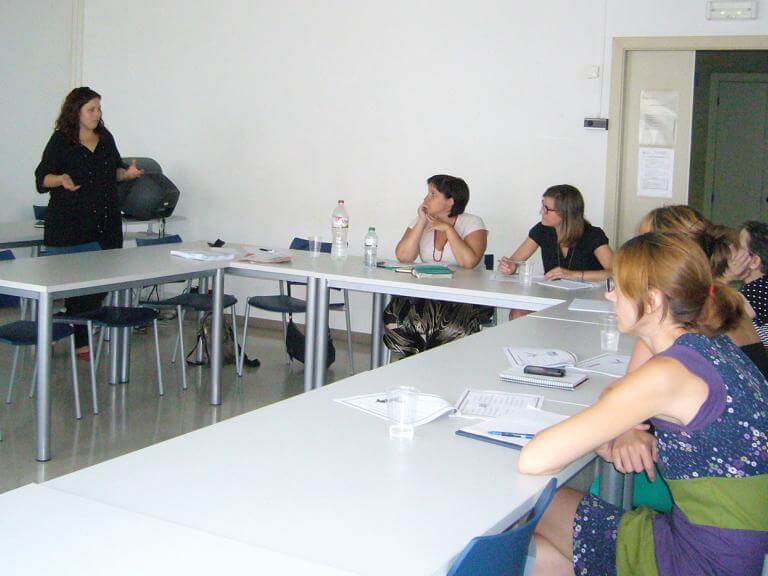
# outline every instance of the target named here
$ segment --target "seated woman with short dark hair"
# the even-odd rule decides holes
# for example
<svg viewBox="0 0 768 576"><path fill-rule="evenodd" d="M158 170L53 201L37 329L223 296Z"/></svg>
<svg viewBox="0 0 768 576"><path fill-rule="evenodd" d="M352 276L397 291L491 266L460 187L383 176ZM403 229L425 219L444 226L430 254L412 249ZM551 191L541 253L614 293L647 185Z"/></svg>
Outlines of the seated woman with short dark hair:
<svg viewBox="0 0 768 576"><path fill-rule="evenodd" d="M396 248L396 255L399 262L412 263L418 259L425 263L474 268L481 264L487 244L487 230L481 218L464 212L469 200L469 188L463 179L447 175L436 175L429 178L427 195L417 209L417 216L408 226ZM490 320L494 309L483 306L406 297L394 297L386 309L384 315L385 330L384 341L388 348L405 357L479 331L482 324Z"/></svg>

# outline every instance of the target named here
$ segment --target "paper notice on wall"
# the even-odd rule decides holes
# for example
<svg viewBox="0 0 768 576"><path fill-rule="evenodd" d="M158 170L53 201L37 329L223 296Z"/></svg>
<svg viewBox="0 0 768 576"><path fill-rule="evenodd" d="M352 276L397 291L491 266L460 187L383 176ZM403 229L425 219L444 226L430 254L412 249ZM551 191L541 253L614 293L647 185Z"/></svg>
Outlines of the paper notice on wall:
<svg viewBox="0 0 768 576"><path fill-rule="evenodd" d="M653 148L639 147L637 195L640 197L673 198L674 150L667 148Z"/></svg>
<svg viewBox="0 0 768 576"><path fill-rule="evenodd" d="M640 109L639 146L653 146L674 147L676 138L676 128L678 117L678 106L679 96L677 92L671 91L641 91Z"/></svg>

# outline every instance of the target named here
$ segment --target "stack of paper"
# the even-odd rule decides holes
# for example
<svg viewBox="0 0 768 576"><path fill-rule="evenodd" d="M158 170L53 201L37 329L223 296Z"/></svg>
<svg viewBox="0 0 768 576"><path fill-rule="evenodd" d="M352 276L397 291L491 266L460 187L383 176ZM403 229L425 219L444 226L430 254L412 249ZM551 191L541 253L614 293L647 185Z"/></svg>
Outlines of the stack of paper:
<svg viewBox="0 0 768 576"><path fill-rule="evenodd" d="M252 248L250 247L246 249L244 257L239 260L240 262L251 263L286 263L291 261L292 257L289 250L274 248Z"/></svg>
<svg viewBox="0 0 768 576"><path fill-rule="evenodd" d="M531 438L543 430L561 422L568 418L566 416L542 410L521 408L502 417L477 423L456 431L457 435L514 448L520 448L530 442Z"/></svg>
<svg viewBox="0 0 768 576"><path fill-rule="evenodd" d="M207 250L171 250L170 255L187 259L206 261L213 261L232 260L237 256L237 251L218 249L211 249Z"/></svg>
<svg viewBox="0 0 768 576"><path fill-rule="evenodd" d="M474 390L466 389L456 404L455 416L474 418L491 419L506 415L521 408L540 408L545 400L542 396L490 390Z"/></svg>

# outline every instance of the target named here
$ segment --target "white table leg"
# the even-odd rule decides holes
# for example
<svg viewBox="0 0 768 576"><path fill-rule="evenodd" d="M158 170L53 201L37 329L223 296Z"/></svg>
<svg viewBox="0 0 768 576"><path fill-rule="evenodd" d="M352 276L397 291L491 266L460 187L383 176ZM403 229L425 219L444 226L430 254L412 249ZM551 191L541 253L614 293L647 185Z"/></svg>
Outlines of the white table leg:
<svg viewBox="0 0 768 576"><path fill-rule="evenodd" d="M125 383L129 382L130 378L131 348L131 343L132 327L122 329L120 368L120 382ZM121 306L129 307L133 305L132 298L132 289L127 289L122 291L122 299Z"/></svg>
<svg viewBox="0 0 768 576"><path fill-rule="evenodd" d="M614 469L613 465L600 458L599 460L600 480L600 485L599 494L600 498L619 507L623 507L624 503L624 490L625 482L624 475Z"/></svg>
<svg viewBox="0 0 768 576"><path fill-rule="evenodd" d="M304 370L304 378L305 392L308 392L314 388L315 368L315 353L316 349L315 342L316 307L318 288L318 279L311 277L307 277L307 293L305 323L305 347Z"/></svg>
<svg viewBox="0 0 768 576"><path fill-rule="evenodd" d="M384 351L383 336L384 330L383 317L386 295L379 293L373 293L372 312L371 354L371 369L377 368L383 365L384 361Z"/></svg>

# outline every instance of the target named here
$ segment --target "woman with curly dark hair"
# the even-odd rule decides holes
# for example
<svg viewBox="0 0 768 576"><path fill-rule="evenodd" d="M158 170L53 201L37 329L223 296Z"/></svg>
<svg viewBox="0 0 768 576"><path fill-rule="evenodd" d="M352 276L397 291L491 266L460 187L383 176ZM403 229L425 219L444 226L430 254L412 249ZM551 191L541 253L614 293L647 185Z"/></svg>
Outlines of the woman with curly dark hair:
<svg viewBox="0 0 768 576"><path fill-rule="evenodd" d="M44 245L58 247L98 242L102 249L122 248L122 228L120 211L117 204L117 182L138 178L144 172L137 168L134 160L127 169L123 164L113 137L103 124L100 95L88 87L80 87L71 91L65 99L53 133L43 153L42 159L35 172L37 191L50 194L44 237ZM67 313L80 313L99 306L103 295L99 294L66 299ZM76 340L81 356L87 352L87 335L83 327L77 327Z"/></svg>

